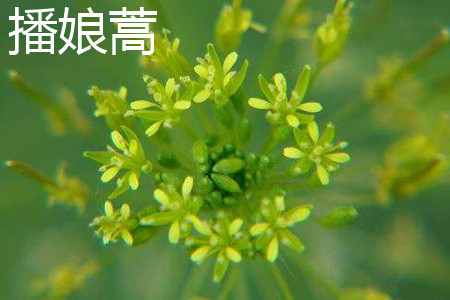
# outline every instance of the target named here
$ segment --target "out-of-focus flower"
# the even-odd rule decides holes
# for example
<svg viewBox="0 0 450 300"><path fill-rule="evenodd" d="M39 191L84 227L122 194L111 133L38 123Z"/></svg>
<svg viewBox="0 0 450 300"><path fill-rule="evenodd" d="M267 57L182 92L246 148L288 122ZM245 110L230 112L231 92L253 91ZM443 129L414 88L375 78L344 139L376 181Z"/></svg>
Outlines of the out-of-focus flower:
<svg viewBox="0 0 450 300"><path fill-rule="evenodd" d="M162 29L162 35L155 33L154 44L154 53L149 56L145 55L141 56L141 64L146 70L150 71L154 67L162 69L167 75L178 79L182 76L187 76L192 73L192 69L184 55L180 53L179 49L180 47L180 38L175 38L171 41L169 37L170 31L166 29Z"/></svg>
<svg viewBox="0 0 450 300"><path fill-rule="evenodd" d="M131 126L130 120L125 117L125 114L128 108L128 103L126 99L127 95L127 90L125 87L121 87L118 92L110 90L100 90L97 86L93 86L87 93L94 98L98 109L94 112L96 117L104 117L110 129L115 130L119 130L121 126Z"/></svg>
<svg viewBox="0 0 450 300"><path fill-rule="evenodd" d="M252 22L253 15L251 11L242 8L242 0L233 0L233 4L224 6L223 10L222 10L217 22L215 32L215 37L218 47L225 52L229 52L237 50L241 43L243 34L251 28L261 33L265 33L266 28L259 24Z"/></svg>
<svg viewBox="0 0 450 300"><path fill-rule="evenodd" d="M335 6L332 14L328 15L326 20L316 31L314 39L314 49L317 57L322 65L327 65L339 56L345 46L351 23L350 12L353 5L345 0L338 0Z"/></svg>
<svg viewBox="0 0 450 300"><path fill-rule="evenodd" d="M17 172L33 180L41 185L45 189L49 196L49 204L52 206L58 204L69 206L73 206L77 208L79 212L83 212L85 208L90 193L89 189L78 177L68 176L66 172L67 164L63 163L59 168L55 180L52 180L30 166L22 162L13 160L6 161L6 166Z"/></svg>
<svg viewBox="0 0 450 300"><path fill-rule="evenodd" d="M43 299L54 300L63 300L70 296L70 295L84 286L87 280L97 272L99 267L98 263L94 261L90 261L82 264L68 264L58 267L52 271L47 278L38 278L32 282L32 286Z"/></svg>

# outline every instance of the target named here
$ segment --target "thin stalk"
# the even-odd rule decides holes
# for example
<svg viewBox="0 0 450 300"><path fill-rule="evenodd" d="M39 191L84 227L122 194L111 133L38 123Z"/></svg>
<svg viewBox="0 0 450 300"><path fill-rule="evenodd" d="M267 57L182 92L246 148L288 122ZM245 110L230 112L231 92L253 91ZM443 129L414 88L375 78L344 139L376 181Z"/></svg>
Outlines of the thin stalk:
<svg viewBox="0 0 450 300"><path fill-rule="evenodd" d="M183 120L180 124L181 126L185 131L189 137L190 138L194 141L198 140L199 138L195 131L190 124L184 121Z"/></svg>
<svg viewBox="0 0 450 300"><path fill-rule="evenodd" d="M13 160L8 160L5 165L18 173L19 173L43 185L43 186L50 187L58 187L56 183L51 179L32 167L22 162Z"/></svg>
<svg viewBox="0 0 450 300"><path fill-rule="evenodd" d="M320 62L318 62L313 70L310 81L309 85L311 88L316 81L319 76L323 71L325 68L327 66Z"/></svg>
<svg viewBox="0 0 450 300"><path fill-rule="evenodd" d="M287 300L294 300L294 298L285 279L282 274L278 267L275 264L271 263L270 265L270 269L274 278L282 293L284 299Z"/></svg>
<svg viewBox="0 0 450 300"><path fill-rule="evenodd" d="M206 264L204 264L200 266L194 266L192 270L189 274L180 298L184 300L191 299L198 291L208 273L209 269L209 264L204 263Z"/></svg>
<svg viewBox="0 0 450 300"><path fill-rule="evenodd" d="M299 256L291 255L289 255L290 258L298 268L304 272L310 280L312 280L316 285L321 287L331 298L329 299L339 299L340 295L340 289L336 283L326 278L320 274L316 272L316 271L308 262L304 260Z"/></svg>
<svg viewBox="0 0 450 300"><path fill-rule="evenodd" d="M261 68L262 73L267 73L271 72L274 62L277 61L278 55L281 47L286 38L289 27L292 23L297 13L302 10L308 1L309 0L286 0L276 19L271 27L274 29L270 31L269 40L268 42L262 58L263 64Z"/></svg>
<svg viewBox="0 0 450 300"><path fill-rule="evenodd" d="M163 6L159 0L145 0L146 5L144 6L148 9L152 10L157 11L157 24L159 23L160 27L169 29L174 30L174 29L173 25L163 7Z"/></svg>
<svg viewBox="0 0 450 300"><path fill-rule="evenodd" d="M227 280L223 286L217 298L217 300L224 300L228 299L236 282L239 277L241 273L241 271L237 265L234 265L228 276Z"/></svg>

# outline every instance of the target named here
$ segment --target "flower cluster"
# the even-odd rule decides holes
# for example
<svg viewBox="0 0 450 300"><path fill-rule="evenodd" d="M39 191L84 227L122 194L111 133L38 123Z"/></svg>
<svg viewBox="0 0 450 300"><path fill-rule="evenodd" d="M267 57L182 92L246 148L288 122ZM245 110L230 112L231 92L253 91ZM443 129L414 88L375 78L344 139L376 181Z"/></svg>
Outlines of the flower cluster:
<svg viewBox="0 0 450 300"><path fill-rule="evenodd" d="M294 167L294 172L298 174L305 174L309 172L314 165L315 167L315 173L322 184L326 186L329 182L329 173L337 170L340 164L348 162L350 160L350 156L346 153L341 151L347 146L347 142L341 142L337 144L332 144L335 137L335 130L332 124L328 124L322 136L320 138L318 126L316 122L310 122L305 129L294 129L294 136L298 147L290 147L284 148L283 154L289 158L298 160Z"/></svg>
<svg viewBox="0 0 450 300"><path fill-rule="evenodd" d="M142 181L152 181L154 202L132 214L128 204L123 204L120 210L114 211L109 200L105 204L105 215L96 218L92 224L105 243L123 240L128 244L135 245L148 241L161 228L167 228L170 244L182 244L188 249L192 261L199 263L214 255L215 261L213 278L216 283L222 280L231 262L236 263L252 257L262 257L271 263L277 261L280 244L300 253L304 248L303 243L291 230L296 224L306 220L312 212L312 204L289 204L284 184L294 175L312 173L325 185L329 183L329 173L337 170L339 164L347 162L350 158L343 150L347 144L343 142L334 144L334 127L329 124L321 137L313 115L323 109L320 103L304 101L310 84L311 70L308 64L304 67L288 97L287 79L280 73L275 74L271 84L260 74L259 85L266 99L246 98L242 88L247 73L248 61L244 61L238 71L233 70L239 57L236 52L228 53L222 61L212 44L208 44L207 53L190 72L182 67L188 65L176 59L172 62L169 58L177 55L179 40L169 41L166 37L161 46L167 53L159 52L153 63L160 66L167 76L165 83L149 75L143 77L152 98L133 101L125 108L121 106L119 115L114 114L116 127L111 135L114 146L99 152L86 152L85 156L100 163L101 180L108 183L119 174L118 185L108 198L117 198L130 189L138 190ZM252 136L251 122L246 114L246 103L251 107L268 110L266 117L275 133L270 135L262 150L249 150L246 146ZM352 208L344 207L330 213L319 224L329 228L350 224L357 214ZM292 169L284 167L281 180L274 180L273 173L283 156L275 160L273 156L277 147L286 157L299 160ZM178 128L186 130L188 134L177 134ZM291 141L297 143L297 147L287 147ZM107 119L112 117L111 113L104 113ZM151 152L147 147L147 140L151 143ZM218 123L210 123L212 116ZM190 149L192 157L185 155ZM193 121L192 115L199 116ZM136 118L142 122L132 122Z"/></svg>
<svg viewBox="0 0 450 300"><path fill-rule="evenodd" d="M180 85L176 83L174 78L169 78L164 86L157 80L149 76L144 76L144 80L147 84L149 93L153 96L155 103L147 100L139 100L132 102L130 106L133 109L126 112L125 116L133 116L139 118L144 121L152 122L145 132L148 136L154 135L159 129L161 125L165 127L170 128L179 122L180 120L181 111L188 109L191 105L191 98L190 91L186 90L184 94L180 94Z"/></svg>
<svg viewBox="0 0 450 300"><path fill-rule="evenodd" d="M115 178L120 171L124 169L125 173L117 180L117 187L109 196L109 198L115 198L125 192L130 188L135 191L139 186L139 178L142 173L148 173L152 171L152 163L148 160L146 158L144 150L139 140L133 131L127 127L121 126L126 138L122 136L122 134L117 131L113 131L111 134L111 138L115 147L108 147L106 151L88 151L84 153L85 157L92 159L102 164L100 168L102 182L108 182Z"/></svg>
<svg viewBox="0 0 450 300"><path fill-rule="evenodd" d="M326 20L317 30L314 37L314 49L317 56L322 65L328 64L339 56L343 49L350 29L351 22L350 11L353 5L345 0L338 0L331 15L328 15Z"/></svg>
<svg viewBox="0 0 450 300"><path fill-rule="evenodd" d="M322 111L322 106L316 102L310 102L302 103L307 92L310 79L310 67L306 64L298 79L296 85L289 98L287 96L287 84L284 75L280 73L275 74L273 78L274 84L269 83L262 75L259 75L259 85L261 90L267 99L251 98L248 100L248 104L254 108L258 109L269 110L266 115L266 119L273 124L281 125L285 124L295 128L302 124L306 124L312 121L315 117L310 113L316 113Z"/></svg>

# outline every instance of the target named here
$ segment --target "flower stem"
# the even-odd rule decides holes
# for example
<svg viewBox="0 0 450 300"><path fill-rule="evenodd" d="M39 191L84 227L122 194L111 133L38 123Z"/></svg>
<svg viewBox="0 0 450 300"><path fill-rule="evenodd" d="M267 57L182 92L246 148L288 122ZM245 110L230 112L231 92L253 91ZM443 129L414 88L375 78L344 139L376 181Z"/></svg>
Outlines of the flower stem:
<svg viewBox="0 0 450 300"><path fill-rule="evenodd" d="M270 73L274 63L277 61L279 51L283 43L286 39L287 32L289 31L289 28L298 12L302 10L308 0L286 0L276 19L271 27L273 28L270 33L268 42L265 51L263 55L263 64L261 68L262 73Z"/></svg>
<svg viewBox="0 0 450 300"><path fill-rule="evenodd" d="M241 273L241 271L238 265L234 265L228 276L227 280L223 286L222 290L221 290L219 296L218 294L217 300L225 300L229 298L231 292Z"/></svg>
<svg viewBox="0 0 450 300"><path fill-rule="evenodd" d="M320 274L316 272L316 270L305 260L298 256L290 254L289 257L297 266L300 269L307 275L307 278L311 279L314 283L323 288L323 289L331 298L329 299L339 299L340 295L340 289L336 283L326 278Z"/></svg>
<svg viewBox="0 0 450 300"><path fill-rule="evenodd" d="M270 269L274 278L280 289L282 293L285 300L294 300L294 298L285 279L282 274L278 267L275 264L271 263L270 265Z"/></svg>

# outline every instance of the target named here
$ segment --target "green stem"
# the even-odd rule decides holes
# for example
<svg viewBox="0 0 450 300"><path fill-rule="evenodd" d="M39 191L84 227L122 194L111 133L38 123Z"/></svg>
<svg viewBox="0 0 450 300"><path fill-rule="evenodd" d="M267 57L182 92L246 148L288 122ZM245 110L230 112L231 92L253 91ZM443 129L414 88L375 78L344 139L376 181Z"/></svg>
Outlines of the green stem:
<svg viewBox="0 0 450 300"><path fill-rule="evenodd" d="M286 0L276 19L271 27L273 28L270 33L268 42L265 50L263 56L263 64L261 68L262 73L268 73L272 71L273 64L277 61L279 51L283 43L286 39L287 31L288 33L289 28L298 12L302 10L308 1L309 0Z"/></svg>
<svg viewBox="0 0 450 300"><path fill-rule="evenodd" d="M44 186L49 187L58 187L56 183L52 180L35 169L28 165L22 162L13 160L8 160L6 163L6 167L10 168L20 174L24 175L24 176L29 178Z"/></svg>
<svg viewBox="0 0 450 300"><path fill-rule="evenodd" d="M236 282L239 277L241 272L240 271L239 266L235 265L234 265L228 276L227 280L219 294L217 298L217 300L224 300L228 299Z"/></svg>
<svg viewBox="0 0 450 300"><path fill-rule="evenodd" d="M181 299L185 300L190 299L198 292L199 288L202 284L204 282L205 278L208 273L210 264L205 263L202 265L198 266L194 266L192 267L193 269L189 274L180 298Z"/></svg>
<svg viewBox="0 0 450 300"><path fill-rule="evenodd" d="M173 30L174 30L173 24L169 21L168 14L166 14L164 9L163 6L159 0L145 0L146 5L145 6L147 9L157 11L157 23L159 23L159 27L163 28L167 28Z"/></svg>
<svg viewBox="0 0 450 300"><path fill-rule="evenodd" d="M282 274L278 267L274 264L272 262L270 265L270 269L274 278L280 289L285 300L294 300L294 298L285 279Z"/></svg>
<svg viewBox="0 0 450 300"><path fill-rule="evenodd" d="M323 289L331 298L329 299L339 299L340 295L340 289L336 283L326 278L320 274L316 272L316 270L305 260L301 259L301 257L290 254L289 256L294 263L301 270L307 275L307 278L311 279L315 284L323 288Z"/></svg>
<svg viewBox="0 0 450 300"><path fill-rule="evenodd" d="M311 88L316 81L319 76L323 71L325 68L327 66L319 61L316 65L316 66L313 71L311 77L309 85Z"/></svg>

